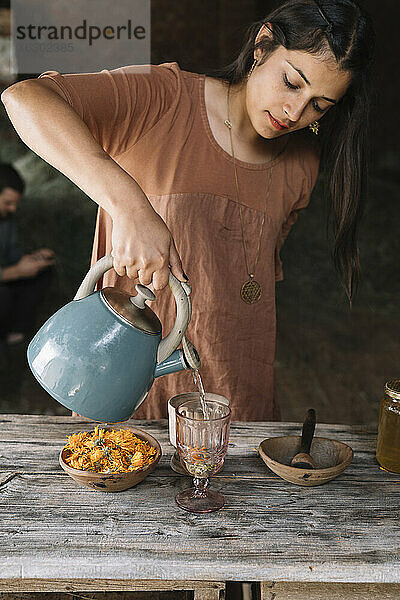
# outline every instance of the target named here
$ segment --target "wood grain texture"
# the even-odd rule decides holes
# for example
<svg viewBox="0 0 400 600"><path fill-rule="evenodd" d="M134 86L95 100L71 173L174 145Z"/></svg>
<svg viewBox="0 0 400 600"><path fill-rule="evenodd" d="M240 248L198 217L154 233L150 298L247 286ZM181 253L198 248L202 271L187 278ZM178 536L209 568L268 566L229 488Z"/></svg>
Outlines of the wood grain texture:
<svg viewBox="0 0 400 600"><path fill-rule="evenodd" d="M46 593L42 591L36 592L27 592L19 593L15 592L3 593L0 592L0 600L193 600L193 591L181 591L177 590L163 591L145 590L147 591L99 592L78 592L72 593L68 592Z"/></svg>
<svg viewBox="0 0 400 600"><path fill-rule="evenodd" d="M400 584L373 584L331 583L296 583L296 584L284 582L263 582L261 585L261 600L373 600L378 597L381 600L397 600L400 596Z"/></svg>
<svg viewBox="0 0 400 600"><path fill-rule="evenodd" d="M93 596L93 600L96 598L96 593L101 593L106 595L107 600L122 600L126 593L126 600L135 599L134 591L139 599L141 594L149 600L155 600L164 598L174 600L182 599L189 600L189 595L183 592L188 591L194 591L194 600L223 600L225 591L225 582L202 581L134 580L129 579L116 581L110 580L88 580L78 579L74 580L64 579L55 580L43 579L10 579L8 580L0 580L0 600L15 600L7 597L8 595L37 594L54 594L56 599L60 600L63 595L69 595L69 599L75 592L80 596ZM143 595L151 589L152 597ZM161 592L174 592L174 597L167 594ZM37 596L33 596L32 600L42 600ZM22 596L21 600L30 600ZM5 588L8 592L1 592Z"/></svg>
<svg viewBox="0 0 400 600"><path fill-rule="evenodd" d="M154 435L161 444L163 455L157 468L148 478L130 490L107 495L79 485L63 472L57 463L59 451L70 433L93 429L93 423L81 418L32 415L0 415L0 580L54 579L112 581L154 579L158 580L339 582L400 583L399 524L398 520L400 476L380 470L375 460L376 432L374 428L317 424L316 434L349 443L355 452L354 461L337 479L321 487L301 488L284 481L267 469L257 453L258 444L269 436L299 434L301 424L281 423L233 423L224 470L212 478L211 486L225 494L226 506L219 512L202 515L191 514L179 509L174 499L177 492L191 485L190 478L176 474L169 465L174 448L169 444L167 421L135 421L131 424Z"/></svg>

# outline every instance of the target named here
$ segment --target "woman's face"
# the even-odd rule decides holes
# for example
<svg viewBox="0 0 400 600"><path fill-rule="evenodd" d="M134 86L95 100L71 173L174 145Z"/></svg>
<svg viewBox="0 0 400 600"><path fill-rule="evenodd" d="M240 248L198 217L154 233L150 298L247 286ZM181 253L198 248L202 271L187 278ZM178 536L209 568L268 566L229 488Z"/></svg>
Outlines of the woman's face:
<svg viewBox="0 0 400 600"><path fill-rule="evenodd" d="M246 94L246 108L252 125L258 134L265 138L271 139L306 127L314 121L319 119L339 101L345 93L351 80L350 73L338 69L334 59L322 58L306 52L289 50L280 45L267 59L265 63L255 68L247 83ZM256 56L259 60L262 55L257 49Z"/></svg>

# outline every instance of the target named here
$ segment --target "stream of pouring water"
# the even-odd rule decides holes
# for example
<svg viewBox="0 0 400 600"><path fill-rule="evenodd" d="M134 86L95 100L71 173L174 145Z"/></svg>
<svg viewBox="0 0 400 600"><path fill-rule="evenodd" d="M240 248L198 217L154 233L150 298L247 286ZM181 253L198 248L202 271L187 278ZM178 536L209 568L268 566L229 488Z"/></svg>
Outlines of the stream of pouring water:
<svg viewBox="0 0 400 600"><path fill-rule="evenodd" d="M201 407L204 415L204 420L209 420L209 414L205 399L205 392L203 384L200 373L198 369L193 369L193 377L195 385L196 385L199 392L200 398Z"/></svg>

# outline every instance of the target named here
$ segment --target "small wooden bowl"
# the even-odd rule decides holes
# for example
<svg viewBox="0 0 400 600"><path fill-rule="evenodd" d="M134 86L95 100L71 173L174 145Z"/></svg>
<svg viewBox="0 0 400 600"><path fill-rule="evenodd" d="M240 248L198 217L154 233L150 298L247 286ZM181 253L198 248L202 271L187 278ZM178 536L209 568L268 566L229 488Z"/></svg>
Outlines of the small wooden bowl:
<svg viewBox="0 0 400 600"><path fill-rule="evenodd" d="M66 473L72 477L77 482L94 489L106 492L116 492L125 490L134 486L147 477L156 467L161 457L162 453L159 442L151 435L139 429L133 428L129 428L133 434L142 440L146 441L157 450L156 454L152 463L144 468L135 471L124 473L98 473L76 469L71 467L65 463L64 459L65 447L60 451L59 460L60 465ZM105 427L106 430L111 430L111 427Z"/></svg>
<svg viewBox="0 0 400 600"><path fill-rule="evenodd" d="M331 439L319 437L313 437L310 453L316 463L317 469L302 469L290 466L291 459L300 451L301 441L301 436L283 436L264 439L259 446L259 454L262 459L272 471L287 481L302 486L314 486L323 484L335 478L345 470L353 459L353 451L347 444Z"/></svg>

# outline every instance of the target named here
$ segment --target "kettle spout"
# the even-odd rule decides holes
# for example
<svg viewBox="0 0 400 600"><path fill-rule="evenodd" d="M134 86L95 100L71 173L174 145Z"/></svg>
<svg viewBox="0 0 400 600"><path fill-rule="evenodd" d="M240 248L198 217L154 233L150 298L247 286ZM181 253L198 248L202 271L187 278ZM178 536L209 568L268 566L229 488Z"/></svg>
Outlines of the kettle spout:
<svg viewBox="0 0 400 600"><path fill-rule="evenodd" d="M179 349L173 352L170 356L161 363L157 365L154 374L155 378L172 373L191 368L186 362L184 356L183 350Z"/></svg>
<svg viewBox="0 0 400 600"><path fill-rule="evenodd" d="M166 359L161 363L156 366L154 376L155 378L172 373L187 369L192 369L199 368L200 364L200 358L195 348L189 341L184 338L183 341L183 349L177 349Z"/></svg>

